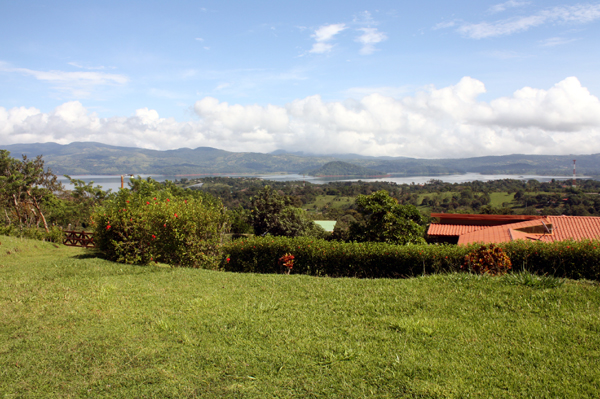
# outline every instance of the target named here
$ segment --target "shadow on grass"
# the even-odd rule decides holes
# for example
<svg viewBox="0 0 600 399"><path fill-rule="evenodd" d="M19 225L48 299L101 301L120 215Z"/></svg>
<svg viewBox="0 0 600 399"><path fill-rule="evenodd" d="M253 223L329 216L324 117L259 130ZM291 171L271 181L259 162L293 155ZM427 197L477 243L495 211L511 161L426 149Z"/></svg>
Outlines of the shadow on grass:
<svg viewBox="0 0 600 399"><path fill-rule="evenodd" d="M105 259L104 254L100 251L96 249L87 249L84 254L73 255L72 258L77 259L92 259L96 258Z"/></svg>

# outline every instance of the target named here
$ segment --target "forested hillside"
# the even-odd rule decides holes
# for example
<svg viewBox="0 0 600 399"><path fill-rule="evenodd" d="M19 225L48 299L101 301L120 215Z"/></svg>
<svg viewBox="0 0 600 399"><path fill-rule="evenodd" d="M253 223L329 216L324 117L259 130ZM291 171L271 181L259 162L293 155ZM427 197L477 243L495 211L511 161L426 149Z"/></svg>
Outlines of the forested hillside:
<svg viewBox="0 0 600 399"><path fill-rule="evenodd" d="M316 155L277 151L273 153L235 153L208 147L201 147L194 149L186 148L162 151L114 146L90 142L64 145L49 143L2 145L0 149L9 150L13 156L18 157L22 154L32 157L43 155L46 164L57 174L153 174L176 175L211 174L244 174L299 173L318 169L331 162L342 161L359 167L397 176L433 176L471 172L490 174L511 174L570 175L572 171L572 160L577 158L577 170L579 175L600 176L600 154L557 156L535 155L513 155L480 157L461 159L420 159L401 157L370 157L351 154ZM326 171L325 175L337 175Z"/></svg>
<svg viewBox="0 0 600 399"><path fill-rule="evenodd" d="M359 166L350 163L339 161L335 161L327 163L321 167L315 170L308 171L307 175L318 177L371 177L384 175L383 172Z"/></svg>

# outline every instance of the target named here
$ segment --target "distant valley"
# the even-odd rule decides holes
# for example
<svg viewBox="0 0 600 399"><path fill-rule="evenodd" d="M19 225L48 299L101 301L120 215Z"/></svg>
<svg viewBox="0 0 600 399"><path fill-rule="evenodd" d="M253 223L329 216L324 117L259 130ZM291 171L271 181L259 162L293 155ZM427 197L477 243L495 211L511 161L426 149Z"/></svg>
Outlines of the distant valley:
<svg viewBox="0 0 600 399"><path fill-rule="evenodd" d="M0 149L8 149L13 157L43 155L46 164L57 174L81 175L92 174L104 175L137 174L192 175L215 174L253 174L296 173L320 175L341 173L345 176L389 174L396 176L437 176L472 172L486 174L503 174L572 175L572 159L577 159L577 175L600 176L600 154L582 155L518 155L492 156L457 159L422 159L402 157L373 157L350 154L317 155L276 151L272 153L238 153L207 147L161 151L127 147L121 147L91 142L76 142L65 145L47 143L0 145Z"/></svg>

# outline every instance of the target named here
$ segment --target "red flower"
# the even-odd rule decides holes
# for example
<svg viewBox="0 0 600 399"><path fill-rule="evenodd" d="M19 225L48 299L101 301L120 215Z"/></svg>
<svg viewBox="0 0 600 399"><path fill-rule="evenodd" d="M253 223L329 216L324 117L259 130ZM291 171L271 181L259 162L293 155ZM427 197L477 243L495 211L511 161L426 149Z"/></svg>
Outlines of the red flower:
<svg viewBox="0 0 600 399"><path fill-rule="evenodd" d="M226 260L227 264L228 263L230 262L230 258L228 257Z"/></svg>
<svg viewBox="0 0 600 399"><path fill-rule="evenodd" d="M148 205L151 203L147 202L145 203Z"/></svg>
<svg viewBox="0 0 600 399"><path fill-rule="evenodd" d="M129 200L125 201L128 203L129 203Z"/></svg>
<svg viewBox="0 0 600 399"><path fill-rule="evenodd" d="M165 222L164 227L166 227L166 223Z"/></svg>
<svg viewBox="0 0 600 399"><path fill-rule="evenodd" d="M156 237L155 235L152 235L152 236L153 241Z"/></svg>
<svg viewBox="0 0 600 399"><path fill-rule="evenodd" d="M176 219L178 217L177 213L175 213L174 216Z"/></svg>
<svg viewBox="0 0 600 399"><path fill-rule="evenodd" d="M108 230L112 227L110 225L107 225L106 229Z"/></svg>
<svg viewBox="0 0 600 399"><path fill-rule="evenodd" d="M153 200L157 200L156 196L155 198L154 196Z"/></svg>
<svg viewBox="0 0 600 399"><path fill-rule="evenodd" d="M165 200L168 202L170 202L170 199Z"/></svg>

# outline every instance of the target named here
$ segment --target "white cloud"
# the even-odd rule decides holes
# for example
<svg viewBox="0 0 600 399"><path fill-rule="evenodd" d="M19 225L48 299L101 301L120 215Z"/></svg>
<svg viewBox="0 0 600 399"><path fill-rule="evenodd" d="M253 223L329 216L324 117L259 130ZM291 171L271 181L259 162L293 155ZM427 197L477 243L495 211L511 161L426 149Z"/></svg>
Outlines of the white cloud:
<svg viewBox="0 0 600 399"><path fill-rule="evenodd" d="M49 71L40 71L23 68L2 68L3 71L10 72L15 72L31 76L38 80L59 83L67 83L87 85L96 85L117 84L121 85L127 83L129 79L123 75L98 72L69 72L53 70Z"/></svg>
<svg viewBox="0 0 600 399"><path fill-rule="evenodd" d="M408 86L394 87L384 86L379 87L355 87L345 90L345 92L349 97L354 98L361 98L373 94L379 94L385 96L397 98L406 95L410 90Z"/></svg>
<svg viewBox="0 0 600 399"><path fill-rule="evenodd" d="M573 23L582 24L592 22L600 18L600 4L580 4L571 6L560 6L546 9L532 15L512 18L491 22L484 22L473 24L462 24L456 31L467 37L478 39L490 37L502 36L525 31L549 23Z"/></svg>
<svg viewBox="0 0 600 399"><path fill-rule="evenodd" d="M370 27L374 25L378 25L378 22L374 20L370 12L368 11L363 11L354 17L352 22L356 24L365 26Z"/></svg>
<svg viewBox="0 0 600 399"><path fill-rule="evenodd" d="M575 41L578 39L570 39L559 37L553 37L544 40L540 42L543 47L553 47L555 46L567 44Z"/></svg>
<svg viewBox="0 0 600 399"><path fill-rule="evenodd" d="M458 22L456 20L452 20L452 21L441 22L435 25L434 24L433 30L443 29L452 27L456 26Z"/></svg>
<svg viewBox="0 0 600 399"><path fill-rule="evenodd" d="M346 25L343 23L335 24L325 25L318 28L311 37L315 39L316 43L314 43L312 49L308 52L315 53L323 53L331 51L333 46L327 42L331 41L335 35L346 29Z"/></svg>
<svg viewBox="0 0 600 399"><path fill-rule="evenodd" d="M355 40L363 45L359 53L363 55L368 55L374 53L375 49L374 45L383 41L388 38L384 33L380 32L375 28L362 28L358 30L364 33Z"/></svg>
<svg viewBox="0 0 600 399"><path fill-rule="evenodd" d="M521 7L530 4L530 2L518 1L514 0L510 0L503 3L497 4L490 7L489 12L492 13L496 13L504 11L511 8Z"/></svg>
<svg viewBox="0 0 600 399"><path fill-rule="evenodd" d="M296 100L284 105L247 105L229 104L208 96L195 103L194 110L201 120L178 122L171 118L161 118L156 110L141 108L131 117L100 118L77 101L64 103L48 114L33 108L0 109L0 139L2 143L96 141L117 145L161 149L208 146L234 151L268 152L277 149L323 153L358 153L368 155L409 156L431 158L494 155L515 153L560 154L600 152L600 100L594 96L574 77L567 78L547 90L525 87L508 96L480 102L477 97L486 92L484 83L466 76L455 85L442 88L426 87L411 95L394 98L374 93L357 100L342 102L324 102L318 95Z"/></svg>
<svg viewBox="0 0 600 399"><path fill-rule="evenodd" d="M48 82L54 84L56 89L64 91L69 91L74 97L86 97L94 87L107 85L112 86L124 85L130 80L126 75L98 72L82 71L70 72L55 70L45 71L41 71L24 68L17 68L9 66L5 63L0 62L0 71L18 73L27 76L31 76L40 81Z"/></svg>
<svg viewBox="0 0 600 399"><path fill-rule="evenodd" d="M94 66L84 65L80 63L76 62L70 62L67 64L77 68L91 70L98 70L115 69L115 67L98 66Z"/></svg>

